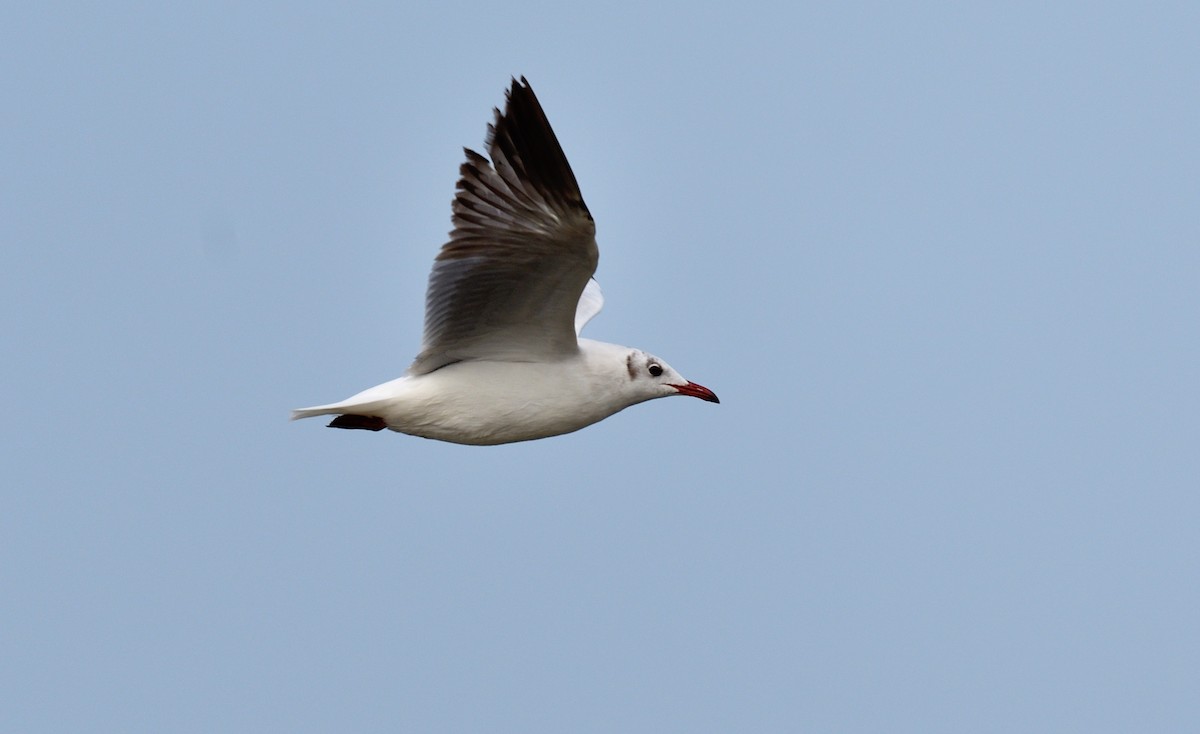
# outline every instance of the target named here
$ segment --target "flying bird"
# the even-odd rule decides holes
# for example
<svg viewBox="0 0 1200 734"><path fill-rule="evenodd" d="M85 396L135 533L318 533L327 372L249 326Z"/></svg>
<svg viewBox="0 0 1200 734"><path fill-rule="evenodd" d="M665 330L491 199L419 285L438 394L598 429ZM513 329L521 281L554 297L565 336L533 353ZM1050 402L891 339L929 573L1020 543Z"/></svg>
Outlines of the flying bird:
<svg viewBox="0 0 1200 734"><path fill-rule="evenodd" d="M436 258L428 281L423 341L419 352L404 376L366 390L340 402L292 411L292 419L334 414L330 428L385 430L468 445L491 445L537 439L576 431L636 404L656 398L684 395L719 403L713 391L686 379L660 358L638 349L579 338L580 331L603 307L603 295L592 276L599 262L594 223L565 155L530 85L523 77L511 83L503 114L497 109L484 142L491 160L467 148L452 208L452 233Z"/></svg>

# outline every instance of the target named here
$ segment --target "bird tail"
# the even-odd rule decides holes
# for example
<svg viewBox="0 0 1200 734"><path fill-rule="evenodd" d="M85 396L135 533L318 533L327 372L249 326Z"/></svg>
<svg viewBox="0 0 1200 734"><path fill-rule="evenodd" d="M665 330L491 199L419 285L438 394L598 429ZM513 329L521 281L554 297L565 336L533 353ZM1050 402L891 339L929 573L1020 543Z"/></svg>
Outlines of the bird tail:
<svg viewBox="0 0 1200 734"><path fill-rule="evenodd" d="M327 425L329 427L378 431L388 427L385 419L373 413L383 407L383 401L378 401L371 403L352 403L348 401L343 403L292 410L291 420L295 420L325 415L332 415L337 416Z"/></svg>
<svg viewBox="0 0 1200 734"><path fill-rule="evenodd" d="M349 400L340 403L297 409L291 412L290 420L296 420L325 415L337 415L352 414L369 415L382 409L386 405L386 401L381 400L365 402Z"/></svg>
<svg viewBox="0 0 1200 734"><path fill-rule="evenodd" d="M331 405L319 406L292 410L290 420L296 420L325 415L331 415L340 414L342 411L336 403Z"/></svg>
<svg viewBox="0 0 1200 734"><path fill-rule="evenodd" d="M340 402L292 410L291 420L296 420L325 415L342 416L329 424L334 427L380 429L386 426L382 418L378 417L395 397L398 388L406 378L402 378L369 389Z"/></svg>

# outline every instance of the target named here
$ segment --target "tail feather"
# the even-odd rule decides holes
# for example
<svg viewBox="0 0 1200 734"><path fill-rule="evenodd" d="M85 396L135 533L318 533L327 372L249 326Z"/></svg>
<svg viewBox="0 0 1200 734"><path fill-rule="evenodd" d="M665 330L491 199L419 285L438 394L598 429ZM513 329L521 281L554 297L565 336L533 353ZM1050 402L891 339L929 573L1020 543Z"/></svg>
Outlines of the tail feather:
<svg viewBox="0 0 1200 734"><path fill-rule="evenodd" d="M298 420L317 416L330 415L340 416L344 415L361 416L371 416L384 407L386 401L355 402L345 401L345 402L293 410L289 420Z"/></svg>
<svg viewBox="0 0 1200 734"><path fill-rule="evenodd" d="M296 409L291 412L290 420L296 420L325 415L333 415L340 414L344 409L334 405L317 406L301 409Z"/></svg>
<svg viewBox="0 0 1200 734"><path fill-rule="evenodd" d="M382 384L361 392L345 400L335 403L292 410L291 420L296 420L325 415L343 416L350 422L368 420L373 427L376 421L382 424L384 420L378 416L387 410L408 378L402 377L387 383ZM347 422L338 425L340 419L334 419L334 427L368 428L368 425L351 425ZM378 428L370 427L370 430L379 430L387 425L382 425Z"/></svg>

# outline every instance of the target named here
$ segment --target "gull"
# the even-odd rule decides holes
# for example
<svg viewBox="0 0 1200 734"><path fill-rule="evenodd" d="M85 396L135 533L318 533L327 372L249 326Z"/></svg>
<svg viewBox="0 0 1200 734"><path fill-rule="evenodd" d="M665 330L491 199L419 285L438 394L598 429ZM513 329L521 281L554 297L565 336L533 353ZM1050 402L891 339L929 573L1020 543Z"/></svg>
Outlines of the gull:
<svg viewBox="0 0 1200 734"><path fill-rule="evenodd" d="M529 83L523 77L507 91L504 113L496 109L484 143L491 160L467 148L452 207L452 233L437 255L428 281L423 339L420 351L404 376L366 390L340 402L295 410L292 419L334 414L330 427L395 432L467 445L493 445L544 438L576 431L638 403L679 394L719 403L713 391L686 379L660 358L638 349L579 338L580 331L602 308L604 298L593 276L599 258L594 223L563 151Z"/></svg>

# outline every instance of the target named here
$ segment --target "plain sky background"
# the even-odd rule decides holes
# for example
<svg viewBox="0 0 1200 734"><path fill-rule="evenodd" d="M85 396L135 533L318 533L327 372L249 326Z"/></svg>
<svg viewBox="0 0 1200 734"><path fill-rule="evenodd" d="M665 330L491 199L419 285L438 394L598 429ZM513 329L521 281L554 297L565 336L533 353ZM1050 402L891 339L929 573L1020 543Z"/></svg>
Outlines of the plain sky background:
<svg viewBox="0 0 1200 734"><path fill-rule="evenodd" d="M0 293L5 406L0 527L0 732L1194 732L1200 729L1200 11L1195 3L535 3L501 3L97 3L11 4L0 23ZM446 234L462 146L477 147L512 75L525 74L539 95L597 220L606 307L586 335L651 350L722 397L720 406L681 398L648 403L572 435L493 449L287 422L288 409L338 399L401 374L418 347L426 273Z"/></svg>

